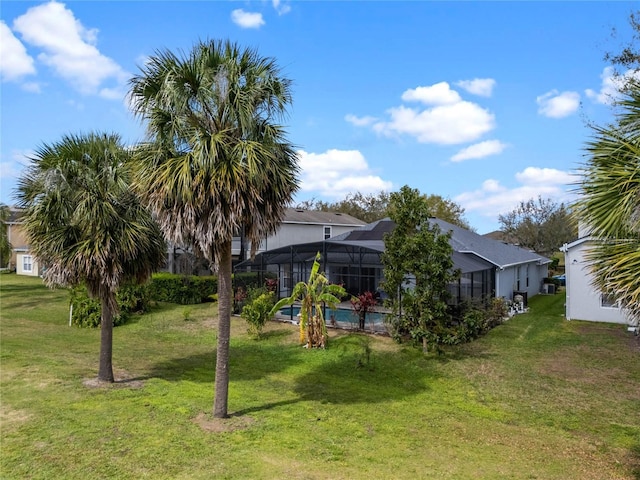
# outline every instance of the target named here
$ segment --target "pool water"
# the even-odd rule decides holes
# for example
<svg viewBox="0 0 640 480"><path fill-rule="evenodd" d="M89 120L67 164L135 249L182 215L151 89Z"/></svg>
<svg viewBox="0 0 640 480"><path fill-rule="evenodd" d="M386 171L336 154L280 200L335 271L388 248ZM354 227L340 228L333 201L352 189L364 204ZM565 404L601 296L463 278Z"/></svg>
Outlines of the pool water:
<svg viewBox="0 0 640 480"><path fill-rule="evenodd" d="M358 316L351 309L338 309L334 310L327 308L326 311L326 319L327 321L333 316L336 322L358 324ZM384 323L384 313L371 312L366 315L366 326L374 325L378 325L382 326ZM279 314L286 317L296 317L300 311L300 307L294 306L290 307L285 307L279 310Z"/></svg>

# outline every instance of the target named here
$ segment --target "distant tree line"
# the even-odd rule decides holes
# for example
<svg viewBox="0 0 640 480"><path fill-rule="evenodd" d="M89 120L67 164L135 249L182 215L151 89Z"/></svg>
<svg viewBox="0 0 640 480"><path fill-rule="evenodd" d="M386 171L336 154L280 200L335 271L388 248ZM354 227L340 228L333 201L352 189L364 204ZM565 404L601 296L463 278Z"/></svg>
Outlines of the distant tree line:
<svg viewBox="0 0 640 480"><path fill-rule="evenodd" d="M382 192L365 194L360 192L350 193L343 199L334 202L312 199L297 203L296 208L317 211L345 213L368 223L389 217L389 211L391 194L382 190ZM427 209L428 216L435 217L466 229L474 230L464 216L465 210L462 206L452 200L433 194L420 194Z"/></svg>

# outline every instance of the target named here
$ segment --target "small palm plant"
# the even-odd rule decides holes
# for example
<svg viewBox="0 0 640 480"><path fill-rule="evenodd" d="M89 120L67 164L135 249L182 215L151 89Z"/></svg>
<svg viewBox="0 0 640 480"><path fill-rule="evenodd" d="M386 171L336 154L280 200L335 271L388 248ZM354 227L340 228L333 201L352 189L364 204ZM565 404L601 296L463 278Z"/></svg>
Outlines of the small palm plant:
<svg viewBox="0 0 640 480"><path fill-rule="evenodd" d="M300 342L306 344L307 348L325 348L328 336L322 307L326 304L332 309L336 309L342 298L347 294L342 286L330 283L326 276L320 272L320 253L318 252L315 259L307 282L299 282L294 286L291 296L279 300L270 312L271 316L284 306L291 305L297 301L301 301Z"/></svg>

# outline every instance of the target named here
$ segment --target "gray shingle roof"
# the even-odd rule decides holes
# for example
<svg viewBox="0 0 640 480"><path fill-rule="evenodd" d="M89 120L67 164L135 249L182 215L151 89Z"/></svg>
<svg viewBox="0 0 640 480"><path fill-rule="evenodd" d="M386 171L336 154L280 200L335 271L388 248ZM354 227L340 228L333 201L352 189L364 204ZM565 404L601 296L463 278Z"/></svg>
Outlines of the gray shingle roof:
<svg viewBox="0 0 640 480"><path fill-rule="evenodd" d="M540 264L549 263L551 260L541 255L514 245L504 243L462 228L439 219L432 219L432 222L438 225L442 232L452 232L450 243L454 250L463 253L473 253L497 266L502 268L514 265L535 262Z"/></svg>
<svg viewBox="0 0 640 480"><path fill-rule="evenodd" d="M442 232L451 232L450 243L454 251L453 255L454 265L464 273L485 270L494 266L502 268L520 264L535 262L539 264L550 263L549 259L538 254L516 246L497 241L438 219L430 220L439 227ZM384 252L384 234L392 231L395 225L389 218L368 224L349 232L336 236L324 241L324 245L356 249L360 247L375 252ZM288 262L291 257L291 251L296 252L297 257L308 257L308 261L312 261L316 251L323 251L323 242L313 242L306 244L301 244L278 248L262 254L270 257L270 263ZM331 253L332 259L336 261L335 253Z"/></svg>
<svg viewBox="0 0 640 480"><path fill-rule="evenodd" d="M338 212L329 212L315 211L300 209L288 208L286 211L283 223L298 223L309 224L332 225L352 226L356 227L365 225L365 222L350 215Z"/></svg>

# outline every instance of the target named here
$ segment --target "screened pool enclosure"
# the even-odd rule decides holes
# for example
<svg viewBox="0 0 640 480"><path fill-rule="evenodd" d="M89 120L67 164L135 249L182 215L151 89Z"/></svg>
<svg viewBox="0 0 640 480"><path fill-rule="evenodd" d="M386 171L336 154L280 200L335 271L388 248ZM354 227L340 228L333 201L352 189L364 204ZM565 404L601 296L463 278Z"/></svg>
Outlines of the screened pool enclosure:
<svg viewBox="0 0 640 480"><path fill-rule="evenodd" d="M322 241L288 246L261 253L252 261L248 260L237 265L235 271L255 271L275 275L278 280L278 297L289 296L294 285L298 282L307 280L316 255L321 252L321 269L327 276L330 282L343 285L349 294L354 295L370 291L382 299L386 297L383 287L383 268L381 256L384 251L384 234L395 227L392 221L382 220L345 234ZM470 300L479 301L495 295L495 266L472 253L460 252L453 250L454 268L461 272L459 279L448 287L451 296L451 303L456 304Z"/></svg>

